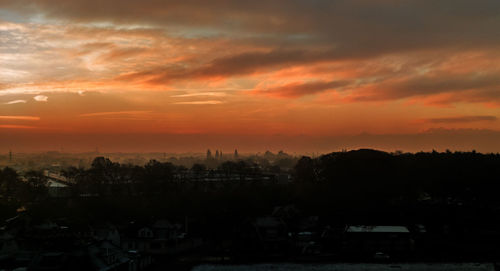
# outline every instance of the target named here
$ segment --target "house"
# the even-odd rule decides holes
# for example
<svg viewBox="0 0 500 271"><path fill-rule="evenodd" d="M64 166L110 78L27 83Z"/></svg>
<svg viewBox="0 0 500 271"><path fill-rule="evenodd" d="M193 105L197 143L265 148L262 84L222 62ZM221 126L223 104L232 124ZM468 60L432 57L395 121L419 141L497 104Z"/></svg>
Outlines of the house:
<svg viewBox="0 0 500 271"><path fill-rule="evenodd" d="M177 240L177 234L181 227L179 224L173 224L166 220L162 219L155 222L151 225L151 230L153 234L153 238L149 238L149 247L148 252L154 254L167 254L172 251L176 244ZM143 229L139 233L147 234L150 231Z"/></svg>
<svg viewBox="0 0 500 271"><path fill-rule="evenodd" d="M109 223L105 223L103 224L97 225L93 227L92 228L92 236L95 240L100 241L108 241L115 245L116 246L120 246L121 242L121 239L120 234L117 228L113 225Z"/></svg>
<svg viewBox="0 0 500 271"><path fill-rule="evenodd" d="M129 250L131 251L128 251L128 256L130 260L129 265L129 271L138 271L143 270L149 267L153 262L152 256L148 254L142 254L137 251L133 250Z"/></svg>
<svg viewBox="0 0 500 271"><path fill-rule="evenodd" d="M183 227L179 224L173 224L168 221L169 220L162 219L158 220L152 224L152 229L155 239L160 239L171 240L176 238L178 231Z"/></svg>
<svg viewBox="0 0 500 271"><path fill-rule="evenodd" d="M71 187L67 184L61 181L56 180L52 179L49 179L46 184L47 189L48 191L48 195L53 198L61 198L70 197L71 195Z"/></svg>
<svg viewBox="0 0 500 271"><path fill-rule="evenodd" d="M91 264L94 270L101 271L133 271L137 270L136 265L132 262L127 253L122 251L119 247L115 245L109 241L105 240L103 241L99 241L93 244L89 245L88 249L88 253Z"/></svg>
<svg viewBox="0 0 500 271"><path fill-rule="evenodd" d="M343 251L351 255L355 255L363 257L373 257L382 253L391 257L403 257L413 250L413 241L411 237L410 232L406 226L368 226L350 225L352 226L347 226L343 238Z"/></svg>
<svg viewBox="0 0 500 271"><path fill-rule="evenodd" d="M191 238L184 232L182 230L182 224L172 223L164 219L160 219L149 225L139 225L139 223L129 223L128 227L124 231L121 246L123 250L132 251L137 251L144 254L155 256L173 254L193 249L202 245L201 239Z"/></svg>
<svg viewBox="0 0 500 271"><path fill-rule="evenodd" d="M282 219L270 216L268 217L260 217L246 223L240 229L235 239L235 251L239 256L246 257L254 255L257 256L262 255L274 257L275 256L283 256L287 253L288 247L288 230L285 223Z"/></svg>
<svg viewBox="0 0 500 271"><path fill-rule="evenodd" d="M315 216L311 216L298 219L291 228L289 235L293 238L293 244L296 254L297 252L301 255L312 255L319 254L321 250L321 237L322 231L319 225L319 217Z"/></svg>
<svg viewBox="0 0 500 271"><path fill-rule="evenodd" d="M273 241L277 240L280 241L286 239L287 233L287 228L285 224L281 219L274 217L259 217L252 223L256 230L258 234L260 239L264 241Z"/></svg>

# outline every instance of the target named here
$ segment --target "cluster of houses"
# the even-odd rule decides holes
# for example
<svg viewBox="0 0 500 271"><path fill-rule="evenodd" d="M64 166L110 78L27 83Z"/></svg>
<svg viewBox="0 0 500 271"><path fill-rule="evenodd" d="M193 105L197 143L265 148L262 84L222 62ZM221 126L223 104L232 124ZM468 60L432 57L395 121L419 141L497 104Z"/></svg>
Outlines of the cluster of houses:
<svg viewBox="0 0 500 271"><path fill-rule="evenodd" d="M276 207L273 213L268 216L251 219L238 229L233 239L232 250L234 259L253 257L314 261L386 262L417 261L445 262L464 261L496 261L500 258L498 222L492 221L480 223L464 219L458 223L400 224L370 224L360 225L341 222L337 223L335 218L302 215L298 215L293 206Z"/></svg>
<svg viewBox="0 0 500 271"><path fill-rule="evenodd" d="M324 261L377 262L382 263L408 261L449 261L479 259L478 255L488 256L485 261L498 257L497 242L500 238L495 230L491 231L470 229L463 232L464 237L459 237L444 225L441 232L435 229L436 225L429 227L422 225L347 225L343 223L335 223L322 217L299 214L299 211L292 206L277 207L267 216L249 217L241 221L225 225L204 224L199 221L191 225L188 233L188 218L182 223L174 223L165 219L152 219L148 221L130 221L117 224L106 222L69 221L62 219L55 221L41 221L30 217L24 212L0 224L0 266L9 270L61 270L115 270L138 271L145 270L163 262L165 258L177 260L185 258L192 263L202 263L208 261L239 263L237 262L274 261ZM220 230L215 234L218 227L231 230Z"/></svg>
<svg viewBox="0 0 500 271"><path fill-rule="evenodd" d="M10 270L92 270L100 271L109 270L139 271L148 269L156 260L166 256L193 250L202 245L201 239L191 238L184 230L183 225L175 223L162 219L146 223L131 222L126 225L115 226L109 223L99 223L89 224L64 221L48 221L36 222L27 215L21 214L4 223L0 229L0 267Z"/></svg>
<svg viewBox="0 0 500 271"><path fill-rule="evenodd" d="M289 258L297 260L312 260L316 261L320 259L329 260L344 259L374 261L380 261L398 259L408 259L416 249L415 240L425 239L425 233L412 230L419 227L375 225L324 225L317 216L295 217L289 214L294 210L286 210L289 206L276 208L272 215L251 220L239 229L234 237L233 250L235 258L261 257L268 258Z"/></svg>
<svg viewBox="0 0 500 271"><path fill-rule="evenodd" d="M187 220L183 223L173 223L165 219L157 219L146 222L132 221L117 225L106 222L85 223L72 221L37 221L24 213L5 221L0 230L0 266L15 268L26 268L18 270L119 270L136 271L145 270L160 259L173 256L195 254L216 254L232 261L263 259L328 260L353 257L366 260L382 260L403 259L415 250L415 241L425 232L417 232L410 227L400 226L324 225L317 216L297 216L292 206L277 207L269 216L250 218L245 222L232 225L233 231L218 237L204 236L198 233L188 234ZM222 249L215 244L222 244Z"/></svg>
<svg viewBox="0 0 500 271"><path fill-rule="evenodd" d="M71 187L74 183L74 181L64 176L59 173L53 172L49 170L43 170L43 174L47 179L46 185L49 196L53 198L65 198L71 196Z"/></svg>

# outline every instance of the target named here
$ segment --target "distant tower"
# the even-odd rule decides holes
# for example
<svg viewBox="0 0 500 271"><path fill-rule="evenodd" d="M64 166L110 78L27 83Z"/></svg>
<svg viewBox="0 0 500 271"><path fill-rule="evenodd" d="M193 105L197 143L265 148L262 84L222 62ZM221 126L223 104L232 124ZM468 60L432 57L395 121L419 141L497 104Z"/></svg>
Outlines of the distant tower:
<svg viewBox="0 0 500 271"><path fill-rule="evenodd" d="M212 154L210 149L207 150L206 159L208 160L212 159Z"/></svg>
<svg viewBox="0 0 500 271"><path fill-rule="evenodd" d="M12 162L12 152L13 151L9 150L9 162Z"/></svg>
<svg viewBox="0 0 500 271"><path fill-rule="evenodd" d="M234 159L238 159L238 153L237 149L235 149L234 154Z"/></svg>
<svg viewBox="0 0 500 271"><path fill-rule="evenodd" d="M219 155L219 159L222 159L223 154L222 151L223 150L220 150Z"/></svg>
<svg viewBox="0 0 500 271"><path fill-rule="evenodd" d="M215 157L216 160L220 159L219 158L219 152L220 151L216 150Z"/></svg>

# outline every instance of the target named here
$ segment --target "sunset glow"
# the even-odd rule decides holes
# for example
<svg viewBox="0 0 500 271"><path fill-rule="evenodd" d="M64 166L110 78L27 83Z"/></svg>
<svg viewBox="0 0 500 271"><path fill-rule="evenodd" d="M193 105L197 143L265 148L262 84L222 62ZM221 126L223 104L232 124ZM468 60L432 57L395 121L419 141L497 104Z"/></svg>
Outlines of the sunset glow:
<svg viewBox="0 0 500 271"><path fill-rule="evenodd" d="M207 147L238 148L249 151L282 148L294 151L332 151L343 146L376 147L392 150L403 148L414 150L434 148L479 149L486 151L500 151L500 144L494 139L500 129L500 0L469 1L461 0L429 1L356 0L352 1L259 1L122 1L74 0L0 1L0 151L15 148L26 151L64 148L69 151L86 151L98 146L106 151L105 141L115 137L117 144L108 145L108 151L204 151ZM450 143L443 139L431 141L435 134L465 136L470 144ZM360 139L354 144L351 137Z"/></svg>

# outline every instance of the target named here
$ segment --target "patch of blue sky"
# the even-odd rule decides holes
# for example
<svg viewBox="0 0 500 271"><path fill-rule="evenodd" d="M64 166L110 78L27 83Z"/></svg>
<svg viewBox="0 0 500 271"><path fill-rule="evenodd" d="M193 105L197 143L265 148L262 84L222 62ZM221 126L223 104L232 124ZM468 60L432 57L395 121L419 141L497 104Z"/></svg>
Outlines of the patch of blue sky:
<svg viewBox="0 0 500 271"><path fill-rule="evenodd" d="M6 21L16 23L25 23L30 22L29 17L23 16L9 10L3 9L0 8L0 20L2 21Z"/></svg>

